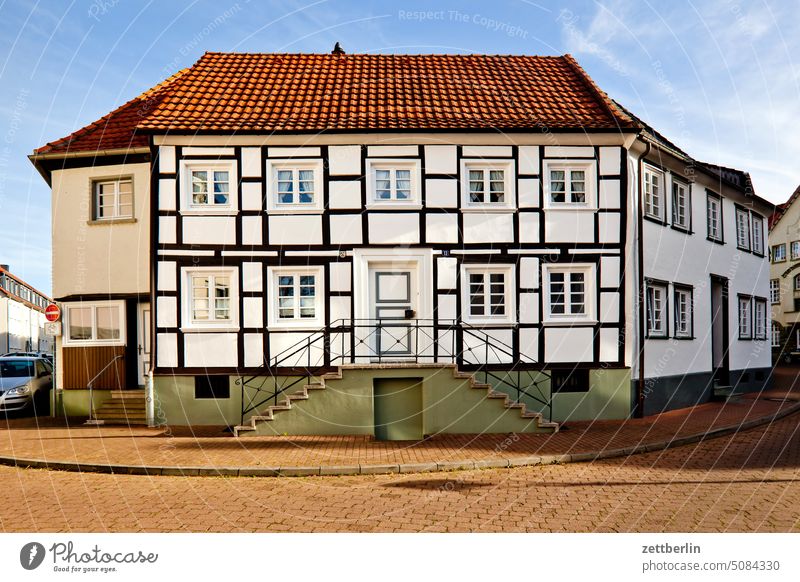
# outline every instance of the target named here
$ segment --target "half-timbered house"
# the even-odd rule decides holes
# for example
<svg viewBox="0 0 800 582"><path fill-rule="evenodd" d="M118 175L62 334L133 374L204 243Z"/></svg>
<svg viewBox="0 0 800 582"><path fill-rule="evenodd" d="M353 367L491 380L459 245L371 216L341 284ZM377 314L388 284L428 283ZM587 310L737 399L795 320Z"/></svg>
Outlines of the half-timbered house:
<svg viewBox="0 0 800 582"><path fill-rule="evenodd" d="M709 399L714 389L757 387L770 361L763 340L758 306L769 285L762 220L771 205L755 195L744 173L698 163L607 97L571 56L241 54L207 53L197 63L77 133L38 149L31 159L54 187L54 290L67 315L58 349L64 364L57 387L74 392L72 411L87 411L86 381L95 373L94 399L148 384L153 404L148 416L153 423L230 426L239 434L367 434L382 438L415 438L439 432L509 432L555 430L558 422L649 414ZM92 256L79 283L70 271L83 254ZM748 250L739 245L740 212L747 212ZM749 298L750 320L738 315L744 297ZM120 353L114 378L103 367ZM81 252L72 238L85 232Z"/></svg>

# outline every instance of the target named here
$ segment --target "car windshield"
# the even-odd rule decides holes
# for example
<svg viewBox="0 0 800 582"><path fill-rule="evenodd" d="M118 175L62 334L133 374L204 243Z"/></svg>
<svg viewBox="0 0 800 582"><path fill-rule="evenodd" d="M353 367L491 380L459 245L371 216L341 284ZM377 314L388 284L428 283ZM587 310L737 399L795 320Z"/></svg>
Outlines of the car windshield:
<svg viewBox="0 0 800 582"><path fill-rule="evenodd" d="M31 360L0 360L0 378L25 377L35 377L34 366L34 362Z"/></svg>

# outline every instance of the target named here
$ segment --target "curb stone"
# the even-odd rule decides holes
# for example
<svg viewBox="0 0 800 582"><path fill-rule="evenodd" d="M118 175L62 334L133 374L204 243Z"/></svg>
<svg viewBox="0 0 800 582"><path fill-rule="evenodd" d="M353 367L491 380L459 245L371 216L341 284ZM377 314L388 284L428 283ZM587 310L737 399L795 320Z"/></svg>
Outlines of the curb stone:
<svg viewBox="0 0 800 582"><path fill-rule="evenodd" d="M767 416L746 421L740 424L712 429L704 432L666 440L613 449L567 454L537 455L502 459L493 459L395 464L369 464L336 466L238 467L219 467L207 466L193 467L146 465L130 465L57 461L0 456L0 465L26 469L42 469L73 472L83 472L122 475L168 476L259 477L288 477L402 474L483 469L509 468L587 462L603 459L610 459L651 452L698 443L746 431L777 421L800 411L800 401L782 410Z"/></svg>

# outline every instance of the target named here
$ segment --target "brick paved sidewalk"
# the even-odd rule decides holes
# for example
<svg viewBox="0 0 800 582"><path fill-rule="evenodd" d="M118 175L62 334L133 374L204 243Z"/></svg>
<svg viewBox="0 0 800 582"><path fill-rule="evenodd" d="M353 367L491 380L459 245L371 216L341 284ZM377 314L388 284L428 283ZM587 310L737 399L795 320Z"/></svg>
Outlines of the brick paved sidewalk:
<svg viewBox="0 0 800 582"><path fill-rule="evenodd" d="M418 470L429 470L468 461L491 465L499 461L524 464L532 456L573 455L648 445L659 447L665 442L773 416L798 406L797 369L789 368L776 372L776 388L767 393L746 395L725 403L708 403L643 419L567 423L566 429L556 434L484 435L441 435L419 442L380 442L361 436L253 437L237 439L218 430L191 433L190 429L157 429L69 424L63 419L31 418L0 420L0 456L8 459L37 460L49 463L78 463L82 465L117 465L157 467L272 468L322 467L323 474L336 468L356 468L343 473L366 472L364 466L419 465Z"/></svg>

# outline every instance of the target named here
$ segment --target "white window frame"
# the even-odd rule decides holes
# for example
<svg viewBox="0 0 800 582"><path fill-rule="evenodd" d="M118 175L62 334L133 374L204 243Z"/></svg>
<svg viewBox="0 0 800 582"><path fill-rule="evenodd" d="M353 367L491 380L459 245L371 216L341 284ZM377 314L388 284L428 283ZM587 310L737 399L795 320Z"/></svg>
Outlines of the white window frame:
<svg viewBox="0 0 800 582"><path fill-rule="evenodd" d="M484 264L466 264L461 266L462 319L465 323L487 325L508 325L516 322L516 292L515 269L514 265ZM491 315L475 316L471 315L469 275L479 273L487 276L491 274L503 274L505 278L504 286L505 304L505 315ZM484 298L487 294L487 289L484 289Z"/></svg>
<svg viewBox="0 0 800 582"><path fill-rule="evenodd" d="M671 181L671 202L672 208L671 212L672 226L680 230L690 231L692 222L692 212L690 186L688 183L673 178ZM676 213L679 207L677 202L681 190L683 193L683 200L684 218L683 222L678 222Z"/></svg>
<svg viewBox="0 0 800 582"><path fill-rule="evenodd" d="M707 193L706 200L706 220L707 238L712 241L719 242L724 242L723 203L721 197ZM717 235L712 235L711 222L711 210L712 204L715 204L717 209Z"/></svg>
<svg viewBox="0 0 800 582"><path fill-rule="evenodd" d="M770 341L771 347L775 348L779 348L781 344L780 343L781 329L780 324L772 320L770 328Z"/></svg>
<svg viewBox="0 0 800 582"><path fill-rule="evenodd" d="M792 279L793 283L793 290L796 291L800 291L800 273L798 273L794 275Z"/></svg>
<svg viewBox="0 0 800 582"><path fill-rule="evenodd" d="M689 339L693 337L693 289L690 287L676 284L673 288L674 320L673 326L674 330L674 338ZM685 316L686 322L686 329L681 328L682 313L681 312L681 297L686 296L686 312Z"/></svg>
<svg viewBox="0 0 800 582"><path fill-rule="evenodd" d="M665 222L666 198L666 173L663 171L653 166L645 165L643 169L642 179L643 207L645 216L652 218L661 222ZM659 204L657 207L651 202L652 198L652 179L648 181L648 177L659 176ZM655 208L656 212L651 211L651 208Z"/></svg>
<svg viewBox="0 0 800 582"><path fill-rule="evenodd" d="M267 212L271 214L319 214L323 212L323 205L325 193L325 188L323 172L323 163L321 158L307 159L268 159L266 163L267 197ZM312 203L302 203L298 202L288 203L278 203L278 185L277 174L278 170L290 170L294 171L309 170L313 171L314 186Z"/></svg>
<svg viewBox="0 0 800 582"><path fill-rule="evenodd" d="M235 160L216 160L184 159L179 162L180 181L180 213L186 215L231 215L238 213L238 179L237 164ZM192 188L192 171L227 171L229 175L228 190L228 204L223 204L210 203L206 204L194 204ZM209 199L213 198L213 192L209 192Z"/></svg>
<svg viewBox="0 0 800 582"><path fill-rule="evenodd" d="M206 332L239 331L239 305L240 301L239 282L239 268L233 267L203 266L205 267L185 267L181 269L182 280L181 285L181 330L187 332ZM230 318L226 320L204 320L194 321L192 312L193 298L192 277L195 275L210 276L224 276L230 279Z"/></svg>
<svg viewBox="0 0 800 582"><path fill-rule="evenodd" d="M658 281L647 281L645 289L645 296L646 338L669 338L669 284ZM654 320L651 319L651 291L655 302L655 292L660 291L662 301L660 326L657 329L653 327Z"/></svg>
<svg viewBox="0 0 800 582"><path fill-rule="evenodd" d="M543 193L544 197L543 204L544 208L552 210L564 210L575 211L579 210L594 211L598 206L596 168L596 163L592 160L544 160L542 166ZM585 202L576 202L566 201L571 193L571 180L567 180L571 175L571 171L583 171L585 180ZM565 202L553 202L551 198L552 194L550 174L554 171L565 171Z"/></svg>
<svg viewBox="0 0 800 582"><path fill-rule="evenodd" d="M764 253L764 218L760 215L751 212L752 243L752 252L763 257ZM755 228L757 224L759 228Z"/></svg>
<svg viewBox="0 0 800 582"><path fill-rule="evenodd" d="M753 298L748 296L739 296L737 299L737 324L739 333L738 334L739 339L748 340L753 339Z"/></svg>
<svg viewBox="0 0 800 582"><path fill-rule="evenodd" d="M367 183L367 207L386 207L390 208L397 207L405 209L422 207L420 195L420 160L403 158L398 159L378 158L373 158L366 161ZM379 170L389 170L391 174L391 195L396 196L395 170L410 170L410 196L408 200L397 199L393 197L388 200L377 198L377 178L375 173Z"/></svg>
<svg viewBox="0 0 800 582"><path fill-rule="evenodd" d="M507 212L516 209L516 173L514 160L506 159L461 159L461 166L462 212ZM502 170L504 174L504 202L470 202L470 185L469 170L481 170L485 172L493 170ZM484 195L489 194L488 189Z"/></svg>
<svg viewBox="0 0 800 582"><path fill-rule="evenodd" d="M750 215L749 211L745 209L737 207L735 210L736 220L736 234L737 248L741 250L750 251L751 249L751 243L750 238L751 234Z"/></svg>
<svg viewBox="0 0 800 582"><path fill-rule="evenodd" d="M781 298L781 288L779 279L770 279L770 303L774 305L780 304Z"/></svg>
<svg viewBox="0 0 800 582"><path fill-rule="evenodd" d="M779 243L771 247L772 263L782 262L786 261L786 243ZM777 249L782 249L782 258L777 258Z"/></svg>
<svg viewBox="0 0 800 582"><path fill-rule="evenodd" d="M544 283L542 287L544 316L543 323L551 325L592 324L597 322L596 295L596 265L591 263L573 263L569 264L548 264L543 267L543 277ZM578 314L568 313L568 300L569 292L565 278L565 314L553 314L551 306L551 273L558 273L570 274L574 272L584 273L584 314Z"/></svg>
<svg viewBox="0 0 800 582"><path fill-rule="evenodd" d="M62 337L64 346L122 346L127 345L125 307L125 302L121 300L114 300L110 301L74 302L61 304L64 315L64 325ZM116 339L102 340L96 338L97 334L96 321L96 307L116 307L118 310L118 314L120 330L120 337ZM91 308L92 332L92 339L83 340L79 339L73 340L70 336L70 308Z"/></svg>
<svg viewBox="0 0 800 582"><path fill-rule="evenodd" d="M325 294L324 267L320 266L277 266L267 268L267 295L268 329L280 329L317 330L324 326L326 319L324 298ZM278 302L278 283L280 275L291 275L296 276L313 275L315 279L315 317L304 319L279 319Z"/></svg>
<svg viewBox="0 0 800 582"><path fill-rule="evenodd" d="M98 222L107 222L131 220L135 219L135 208L134 181L132 176L112 178L98 178L92 180L93 221ZM114 184L114 196L113 216L100 216L100 186L109 184ZM121 214L120 207L120 183L130 183L131 207L130 214Z"/></svg>
<svg viewBox="0 0 800 582"><path fill-rule="evenodd" d="M764 299L756 296L753 300L753 337L757 340L767 340L767 301Z"/></svg>
<svg viewBox="0 0 800 582"><path fill-rule="evenodd" d="M790 260L795 260L800 259L800 241L793 241L789 243L789 252ZM796 248L797 252L794 252Z"/></svg>

